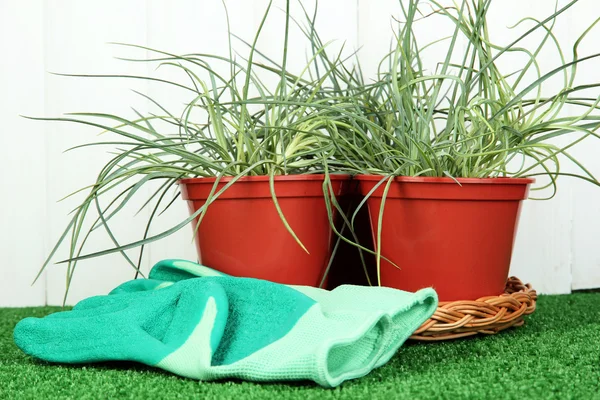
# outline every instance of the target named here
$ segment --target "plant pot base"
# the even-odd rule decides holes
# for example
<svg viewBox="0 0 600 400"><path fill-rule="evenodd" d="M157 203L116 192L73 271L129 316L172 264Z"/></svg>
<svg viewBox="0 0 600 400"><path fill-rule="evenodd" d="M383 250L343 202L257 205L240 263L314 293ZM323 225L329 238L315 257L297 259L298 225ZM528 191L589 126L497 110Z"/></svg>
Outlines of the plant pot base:
<svg viewBox="0 0 600 400"><path fill-rule="evenodd" d="M438 341L454 339L480 334L491 335L512 327L518 327L524 324L523 316L532 314L536 308L537 292L528 284L523 284L517 277L510 277L506 284L505 293L498 296L489 296L480 298L474 301L469 300L463 301L441 302L432 317L425 322L421 326L409 339L424 341Z"/></svg>

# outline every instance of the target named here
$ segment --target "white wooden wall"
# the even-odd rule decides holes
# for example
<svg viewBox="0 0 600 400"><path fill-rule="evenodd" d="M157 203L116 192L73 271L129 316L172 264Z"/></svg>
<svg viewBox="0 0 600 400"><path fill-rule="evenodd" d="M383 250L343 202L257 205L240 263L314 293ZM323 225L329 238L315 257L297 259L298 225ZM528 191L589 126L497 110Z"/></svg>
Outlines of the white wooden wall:
<svg viewBox="0 0 600 400"><path fill-rule="evenodd" d="M60 123L44 123L23 119L18 115L55 116L72 111L104 111L132 116L131 105L143 111L148 106L128 89L136 89L176 105L177 99L166 95L160 87L142 81L82 79L59 77L49 72L143 74L151 72L146 64L118 61L115 56L141 55L106 43L114 42L139 44L172 52L214 52L226 54L226 29L223 8L219 0L132 0L126 1L36 0L26 1L0 0L0 148L2 164L0 171L0 306L20 306L62 303L65 284L64 267L52 265L33 287L30 283L68 220L67 213L76 206L78 197L63 202L59 199L94 180L99 169L108 158L107 149L89 149L63 153L69 147L96 139L94 129ZM524 205L511 271L545 293L567 293L574 289L600 287L600 254L597 243L600 233L600 189L581 182L563 179L558 197L546 202L528 201ZM324 38L345 40L348 51L361 47L360 57L367 73L371 72L389 44L391 33L390 15L399 15L397 0L321 0L317 25ZM105 292L134 274L119 255L83 261L76 272L68 303L73 303L84 297ZM505 28L526 16L542 17L552 11L554 2L543 0L495 0L491 30L494 37L501 39L515 34ZM267 4L265 0L227 0L233 31L250 40ZM162 258L196 258L189 229L151 246L144 256L145 269ZM569 43L597 16L596 0L581 0L555 30L560 42ZM277 54L284 13L274 9L261 42L261 48ZM138 238L143 228L144 218L128 216L112 224L122 243ZM599 142L591 142L575 150L593 173L600 174ZM579 68L586 82L600 80L600 69L596 63ZM184 218L187 212L184 202L178 202L166 218ZM100 235L90 244L89 251L112 245L109 239ZM597 39L583 43L581 53L597 52ZM421 33L424 40L434 36L439 26L432 26ZM304 48L295 48L290 60L303 60ZM556 54L547 54L548 68L557 64ZM275 8L285 8L283 0L275 0ZM64 250L56 256L56 261L67 256ZM313 1L303 0L310 10Z"/></svg>

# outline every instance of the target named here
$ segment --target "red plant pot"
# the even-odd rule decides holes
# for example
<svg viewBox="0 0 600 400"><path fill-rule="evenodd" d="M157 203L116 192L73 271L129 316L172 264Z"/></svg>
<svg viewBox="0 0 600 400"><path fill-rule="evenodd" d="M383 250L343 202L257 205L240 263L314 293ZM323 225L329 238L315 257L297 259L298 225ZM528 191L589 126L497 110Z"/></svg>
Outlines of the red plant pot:
<svg viewBox="0 0 600 400"><path fill-rule="evenodd" d="M398 177L391 184L385 202L381 234L381 254L401 269L382 259L380 269L381 285L409 291L415 291L424 287L432 287L437 291L440 301L471 300L486 296L495 296L503 293L508 274L519 214L522 200L527 198L529 186L535 180L523 178L458 178L459 185L452 178ZM371 194L367 201L374 243L376 247L379 214L386 181ZM361 193L366 196L383 177L368 175L356 176L359 181Z"/></svg>
<svg viewBox="0 0 600 400"><path fill-rule="evenodd" d="M267 176L241 177L209 205L199 226L195 239L200 262L205 265L231 275L263 279L285 284L319 286L331 256L332 232L325 203L323 189L324 175L292 175L275 177L274 187L279 205L288 223L310 254L305 252L286 229L273 202ZM189 178L180 180L182 198L187 201L192 214L205 204L217 178ZM350 178L346 175L330 175L333 192L337 197ZM225 177L220 179L215 194L233 178Z"/></svg>

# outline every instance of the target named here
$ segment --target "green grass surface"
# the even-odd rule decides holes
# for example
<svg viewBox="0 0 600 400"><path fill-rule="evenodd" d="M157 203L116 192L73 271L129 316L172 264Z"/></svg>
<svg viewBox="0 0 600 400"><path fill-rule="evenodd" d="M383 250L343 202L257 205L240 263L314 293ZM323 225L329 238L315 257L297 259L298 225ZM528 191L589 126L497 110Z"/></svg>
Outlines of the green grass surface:
<svg viewBox="0 0 600 400"><path fill-rule="evenodd" d="M540 296L537 312L528 318L524 327L507 331L495 336L474 338L442 343L410 343L402 347L396 356L385 366L360 379L347 382L335 390L324 389L308 383L290 384L258 384L243 382L201 383L169 375L156 370L132 364L117 363L81 366L57 366L36 361L22 354L14 344L12 338L13 327L22 318L29 316L43 316L59 308L0 309L0 399L43 398L97 399L102 398L187 398L202 399L225 398L276 399L348 398L387 399L455 398L492 399L512 398L516 399L549 398L600 399L600 293L579 293L565 296Z"/></svg>

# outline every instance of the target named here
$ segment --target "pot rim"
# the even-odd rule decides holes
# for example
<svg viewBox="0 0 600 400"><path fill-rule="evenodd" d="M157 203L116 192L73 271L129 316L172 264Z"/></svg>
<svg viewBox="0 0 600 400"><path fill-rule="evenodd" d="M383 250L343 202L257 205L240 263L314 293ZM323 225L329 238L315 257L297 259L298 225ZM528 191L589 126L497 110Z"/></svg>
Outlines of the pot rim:
<svg viewBox="0 0 600 400"><path fill-rule="evenodd" d="M447 177L423 177L401 176L396 176L393 181L405 183L423 183L456 184L458 182L462 184L482 184L511 185L518 184L527 185L535 182L535 178L524 178L502 177L480 178L457 178L455 179ZM384 175L372 175L360 174L354 176L354 179L361 181L381 181L384 177Z"/></svg>
<svg viewBox="0 0 600 400"><path fill-rule="evenodd" d="M296 175L274 175L274 181L322 181L326 174L298 174ZM188 184L213 184L217 179L217 177L195 177L193 178L183 178L178 181L179 184L187 185ZM242 176L235 182L269 182L269 176L263 175L256 176ZM348 174L329 174L330 180L349 180L352 176ZM233 179L233 176L224 176L219 179L219 182L227 183Z"/></svg>

